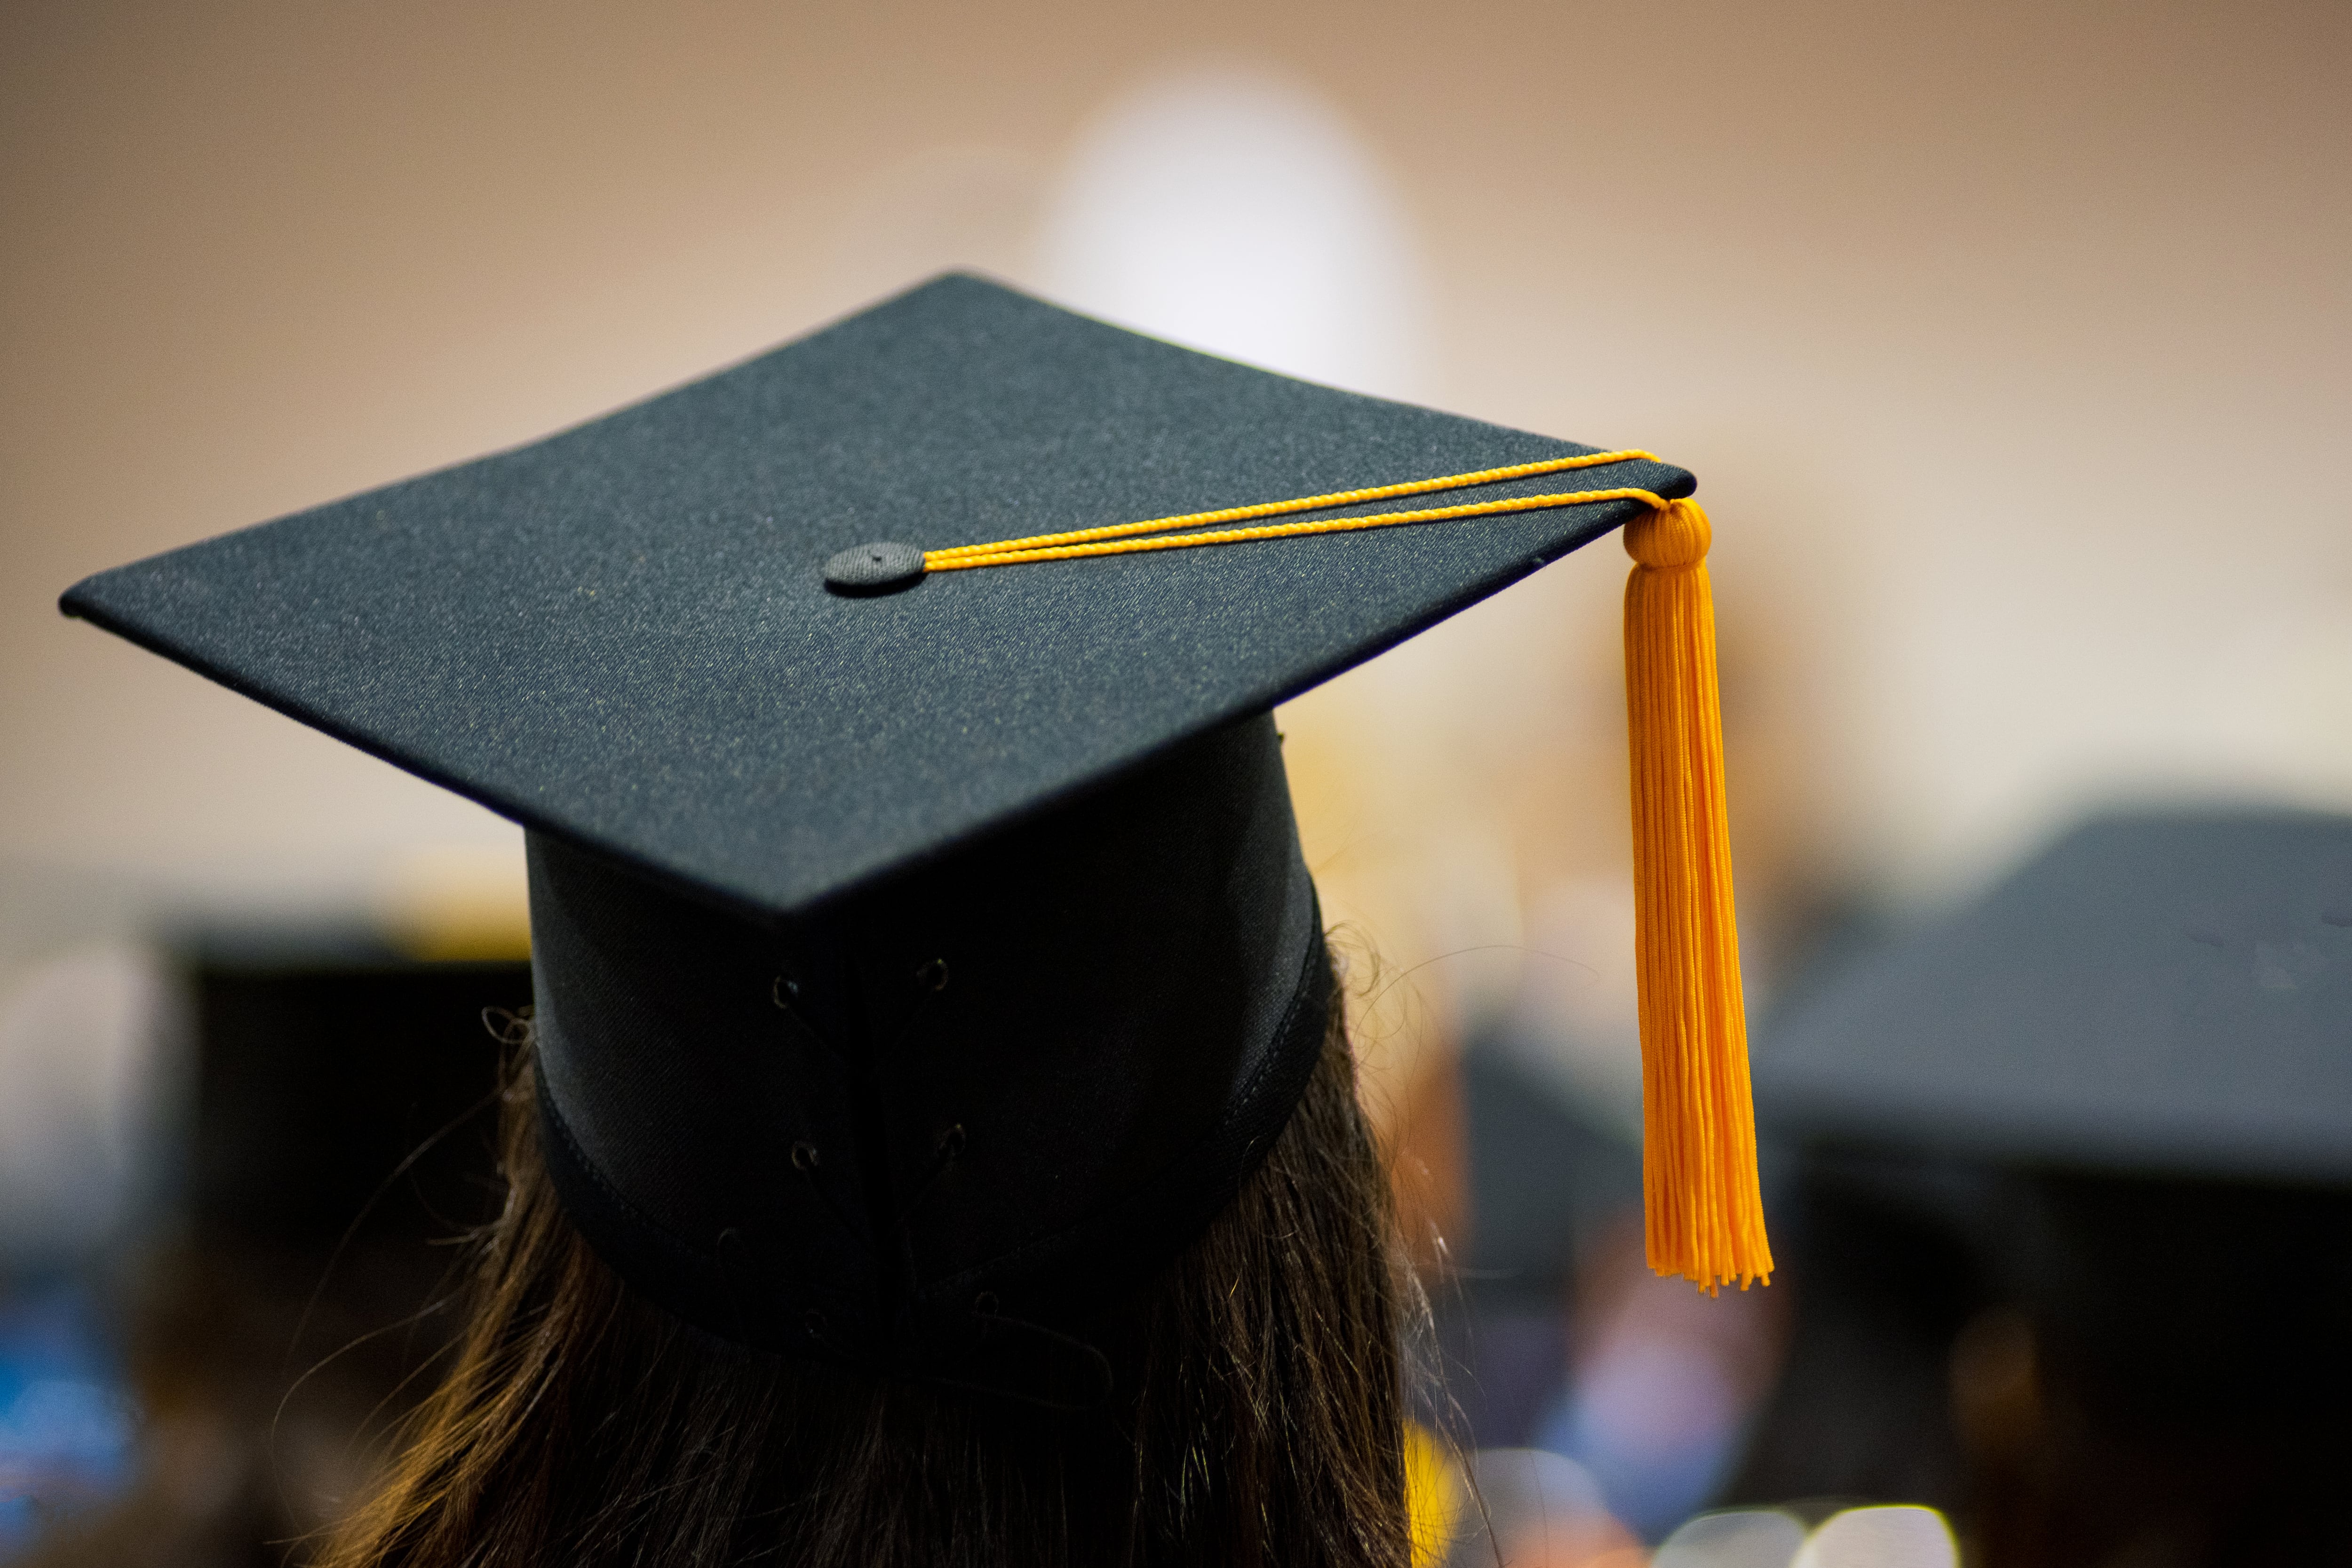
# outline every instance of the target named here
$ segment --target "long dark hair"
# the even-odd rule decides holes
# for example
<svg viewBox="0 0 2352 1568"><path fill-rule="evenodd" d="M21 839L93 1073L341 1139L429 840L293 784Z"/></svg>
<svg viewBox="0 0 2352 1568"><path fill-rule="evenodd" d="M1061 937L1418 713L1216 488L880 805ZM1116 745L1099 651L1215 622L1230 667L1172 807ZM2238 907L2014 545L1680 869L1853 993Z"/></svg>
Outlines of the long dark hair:
<svg viewBox="0 0 2352 1568"><path fill-rule="evenodd" d="M527 1046L509 1085L502 1136L508 1205L481 1237L473 1319L446 1383L418 1412L404 1457L327 1547L323 1568L464 1568L560 1563L583 1568L773 1563L782 1568L1038 1568L1197 1564L1233 1568L1407 1568L1409 1558L1400 1333L1407 1292L1386 1175L1358 1102L1353 1062L1338 1010L1303 1103L1237 1197L1157 1280L1120 1310L1132 1370L1108 1410L1066 1413L764 1355L705 1335L632 1295L565 1220L540 1163Z"/></svg>

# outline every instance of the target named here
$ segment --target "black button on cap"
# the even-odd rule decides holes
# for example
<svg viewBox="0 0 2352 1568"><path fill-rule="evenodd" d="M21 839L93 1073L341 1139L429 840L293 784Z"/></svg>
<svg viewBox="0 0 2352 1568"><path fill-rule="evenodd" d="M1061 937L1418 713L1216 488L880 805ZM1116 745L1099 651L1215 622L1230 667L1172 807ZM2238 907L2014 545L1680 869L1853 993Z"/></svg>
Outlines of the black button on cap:
<svg viewBox="0 0 2352 1568"><path fill-rule="evenodd" d="M875 542L842 551L827 560L824 574L828 587L851 594L882 592L912 584L925 575L924 552L915 546L893 542Z"/></svg>

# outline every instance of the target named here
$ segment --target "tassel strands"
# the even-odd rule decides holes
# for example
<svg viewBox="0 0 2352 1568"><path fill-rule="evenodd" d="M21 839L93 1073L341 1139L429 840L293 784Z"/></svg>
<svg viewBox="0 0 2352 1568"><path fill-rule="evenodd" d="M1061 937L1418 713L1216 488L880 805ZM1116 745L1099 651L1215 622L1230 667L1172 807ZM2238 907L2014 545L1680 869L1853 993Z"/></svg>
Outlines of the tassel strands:
<svg viewBox="0 0 2352 1568"><path fill-rule="evenodd" d="M1647 1257L1654 1272L1688 1278L1711 1293L1725 1283L1767 1279L1773 1267L1762 1217L1728 847L1712 596L1705 559L1712 534L1705 511L1688 500L1663 504L1624 528L1624 546L1636 563L1627 584L1624 621L1636 906L1636 941L1643 1064Z"/></svg>

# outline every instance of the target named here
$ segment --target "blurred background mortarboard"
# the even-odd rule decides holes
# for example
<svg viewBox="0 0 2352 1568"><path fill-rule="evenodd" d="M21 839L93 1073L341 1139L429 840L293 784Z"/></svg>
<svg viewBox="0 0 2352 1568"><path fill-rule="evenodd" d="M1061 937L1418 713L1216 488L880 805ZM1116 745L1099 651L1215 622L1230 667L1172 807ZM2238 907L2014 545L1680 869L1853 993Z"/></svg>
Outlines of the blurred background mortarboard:
<svg viewBox="0 0 2352 1568"><path fill-rule="evenodd" d="M36 1522L54 1527L29 1560L48 1568L84 1564L257 1568L301 1559L312 1535L367 1485L400 1416L430 1387L456 1325L457 1239L495 1215L501 1192L493 1147L502 1030L532 994L517 927L507 930L504 957L486 952L486 929L461 903L437 921L420 903L396 939L370 926L182 921L156 942L141 1110L152 1121L136 1201L95 1258L28 1296L75 1315L105 1353L70 1371L92 1390L83 1402L120 1412L119 1455L103 1485L69 1490L35 1470L26 1481L32 1513L0 1548L22 1547ZM57 1447L69 1433L18 1418L9 1433L17 1444ZM476 957L422 960L414 944L461 940Z"/></svg>
<svg viewBox="0 0 2352 1568"><path fill-rule="evenodd" d="M2352 818L2294 813L2205 811L2102 816L2067 835L1972 905L1916 933L1834 964L1758 1037L1759 1110L1769 1131L1800 1149L1792 1185L1799 1327L1788 1373L1755 1442L1743 1489L1761 1495L1906 1493L1964 1509L1988 1563L2100 1563L2158 1541L2180 1562L2339 1561L2352 1545L2331 1476L2352 1461L2340 1415L2352 1377Z"/></svg>

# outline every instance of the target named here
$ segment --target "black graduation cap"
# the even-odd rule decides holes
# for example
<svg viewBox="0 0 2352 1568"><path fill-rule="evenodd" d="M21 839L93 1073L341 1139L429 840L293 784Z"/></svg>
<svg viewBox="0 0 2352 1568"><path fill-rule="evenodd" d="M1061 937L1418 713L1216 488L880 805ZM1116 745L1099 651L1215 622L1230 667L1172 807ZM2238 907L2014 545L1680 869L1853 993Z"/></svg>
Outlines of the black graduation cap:
<svg viewBox="0 0 2352 1568"><path fill-rule="evenodd" d="M1579 457L1595 449L1288 379L1111 328L976 279L950 276L747 363L545 440L100 574L69 591L64 607L521 823L529 833L544 1142L570 1212L633 1285L715 1331L788 1351L968 1374L992 1324L1032 1325L1058 1343L1076 1308L1164 1263L1231 1194L1303 1089L1331 1006L1311 886L1300 859L1269 709L1694 486L1689 474L1641 456L1571 477L1614 498L1481 516L1474 523L1292 537L1278 547L1187 548L926 574L878 541L930 550ZM1539 474L1434 499L1508 502L1564 489ZM1369 499L1315 518L1394 511Z"/></svg>
<svg viewBox="0 0 2352 1568"><path fill-rule="evenodd" d="M2200 1176L2264 1177L2352 1183L2352 819L2315 815L2236 812L2115 816L2076 828L1968 909L1857 962L1779 1017L1757 1043L1754 1069L1760 1112L1784 1134L1898 1143L1979 1159Z"/></svg>
<svg viewBox="0 0 2352 1568"><path fill-rule="evenodd" d="M2039 1384L2099 1434L2081 1453L2168 1455L2177 1501L2246 1460L2301 1477L2315 1454L2339 1467L2347 1450L2340 1405L2352 1392L2352 1339L2343 1332L2344 1302L2352 1290L2352 818L2282 810L2186 810L2106 815L2070 832L1967 908L1843 964L1759 1031L1753 1062L1759 1119L1769 1133L1799 1145L1808 1203L1805 1312L1840 1325L1806 1398L1864 1388L1853 1372L1874 1333L1949 1334L1978 1310L2017 1310L2034 1330ZM1932 1386L1940 1395L1951 1373L1933 1343ZM2210 1441L2216 1464L2184 1464L2181 1454ZM1868 1397L1883 1408L1896 1379L1879 1376ZM1853 1477L1829 1475L1808 1484L1853 1487ZM1884 1411L1847 1411L1857 1429Z"/></svg>

